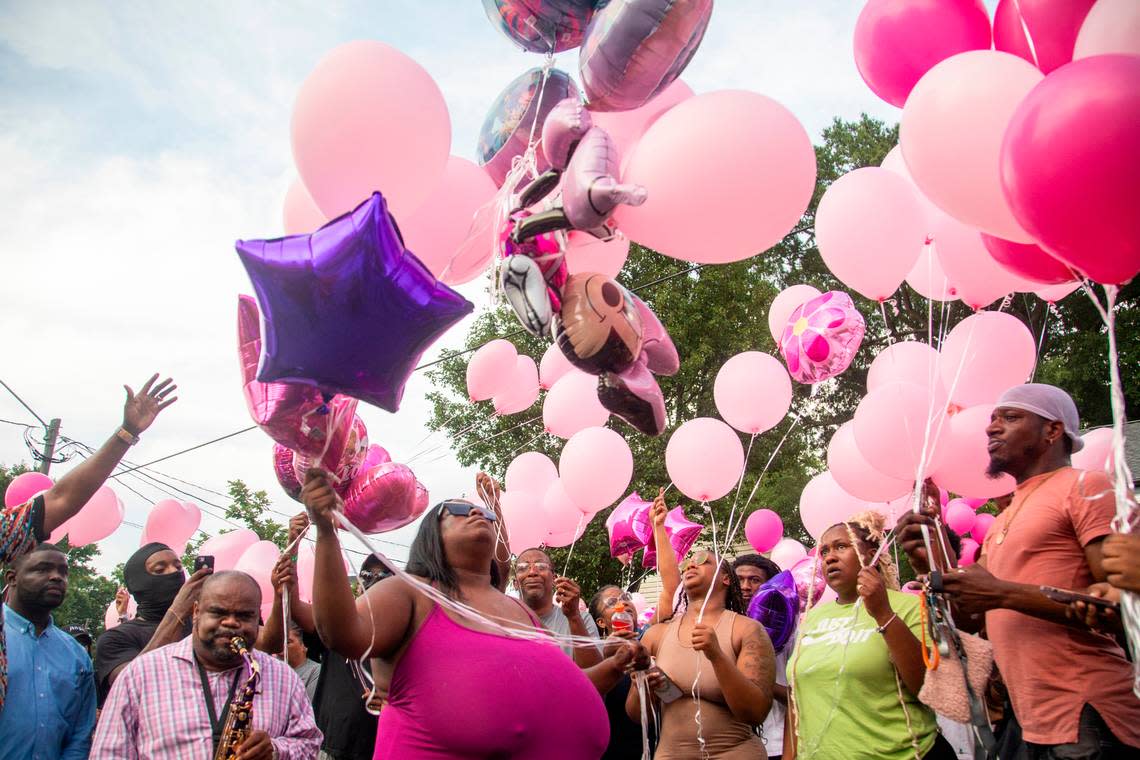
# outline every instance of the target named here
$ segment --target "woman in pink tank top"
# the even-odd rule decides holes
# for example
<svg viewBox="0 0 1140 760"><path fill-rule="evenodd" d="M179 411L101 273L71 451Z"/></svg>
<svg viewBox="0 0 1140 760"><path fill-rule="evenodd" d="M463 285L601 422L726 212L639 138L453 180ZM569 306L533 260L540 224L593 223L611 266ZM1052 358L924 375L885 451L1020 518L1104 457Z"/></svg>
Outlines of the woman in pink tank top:
<svg viewBox="0 0 1140 760"><path fill-rule="evenodd" d="M302 496L317 532L313 609L317 631L327 646L349 658L380 657L393 668L387 703L381 714L374 757L413 760L456 758L579 760L600 757L608 743L608 721L600 694L613 687L629 667L648 664L641 645L628 645L590 670L580 670L551 639L550 643L514 638L467 620L460 621L400 578L388 578L373 585L358 601L352 596L331 514L341 502L322 474L309 474ZM544 630L525 607L496 588L498 570L494 560L497 515L490 509L463 500L443 501L425 515L411 550L406 570L487 617L519 630Z"/></svg>

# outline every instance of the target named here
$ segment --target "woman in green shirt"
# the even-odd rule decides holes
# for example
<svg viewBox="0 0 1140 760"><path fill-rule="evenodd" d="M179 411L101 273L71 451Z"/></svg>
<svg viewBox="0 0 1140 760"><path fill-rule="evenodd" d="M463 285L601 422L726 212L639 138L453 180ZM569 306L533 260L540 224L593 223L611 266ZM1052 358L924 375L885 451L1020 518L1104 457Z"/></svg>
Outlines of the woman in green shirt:
<svg viewBox="0 0 1140 760"><path fill-rule="evenodd" d="M790 730L785 731L785 760L860 758L884 760L955 760L954 750L938 732L934 713L916 699L925 675L921 644L920 597L899 592L897 573L886 551L873 567L868 567L883 541L884 516L877 512L864 512L826 530L818 543L819 570L837 595L837 600L817 605L806 613L787 671L795 709L789 711Z"/></svg>

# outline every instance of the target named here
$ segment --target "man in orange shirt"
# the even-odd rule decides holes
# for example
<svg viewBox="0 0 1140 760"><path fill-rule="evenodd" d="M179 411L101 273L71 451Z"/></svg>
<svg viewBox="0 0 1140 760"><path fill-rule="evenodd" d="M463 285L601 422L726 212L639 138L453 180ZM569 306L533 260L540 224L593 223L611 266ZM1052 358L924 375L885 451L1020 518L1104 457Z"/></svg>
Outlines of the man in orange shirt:
<svg viewBox="0 0 1140 760"><path fill-rule="evenodd" d="M997 403L988 428L989 475L1011 474L1018 483L1012 502L988 530L979 561L973 566L948 570L944 576L945 592L955 604L957 620L965 629L985 627L1032 759L1140 757L1140 700L1131 691L1132 669L1122 650L1111 637L1092 631L1066 614L1066 605L1048 599L1039 591L1042 585L1081 590L1105 579L1102 542L1110 534L1115 508L1112 485L1104 473L1072 469L1069 456L1082 447L1077 410L1069 394L1051 385L1027 384L1009 389ZM900 541L919 572L928 567L920 526L931 522L923 515L909 514L899 521Z"/></svg>

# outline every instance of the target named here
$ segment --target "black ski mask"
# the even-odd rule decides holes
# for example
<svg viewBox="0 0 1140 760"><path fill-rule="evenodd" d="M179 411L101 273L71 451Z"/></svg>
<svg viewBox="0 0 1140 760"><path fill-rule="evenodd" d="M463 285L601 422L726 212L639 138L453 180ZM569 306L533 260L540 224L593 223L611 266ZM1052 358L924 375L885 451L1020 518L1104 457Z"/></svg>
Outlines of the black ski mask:
<svg viewBox="0 0 1140 760"><path fill-rule="evenodd" d="M138 617L143 620L154 622L160 621L170 607L175 597L185 582L184 571L161 575L154 575L147 572L145 565L148 558L157 552L171 550L167 545L158 542L145 545L138 550L129 558L124 567L124 576L127 589L134 598L137 605Z"/></svg>

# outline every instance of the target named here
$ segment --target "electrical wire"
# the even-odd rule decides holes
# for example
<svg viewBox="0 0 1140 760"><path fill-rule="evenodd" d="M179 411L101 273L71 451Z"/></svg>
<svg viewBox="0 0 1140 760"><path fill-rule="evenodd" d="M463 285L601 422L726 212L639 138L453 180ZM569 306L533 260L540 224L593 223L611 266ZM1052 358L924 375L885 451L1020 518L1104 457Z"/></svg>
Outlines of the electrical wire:
<svg viewBox="0 0 1140 760"><path fill-rule="evenodd" d="M6 383L2 380L0 380L0 384L34 417L37 419L42 427L47 428L48 424Z"/></svg>

